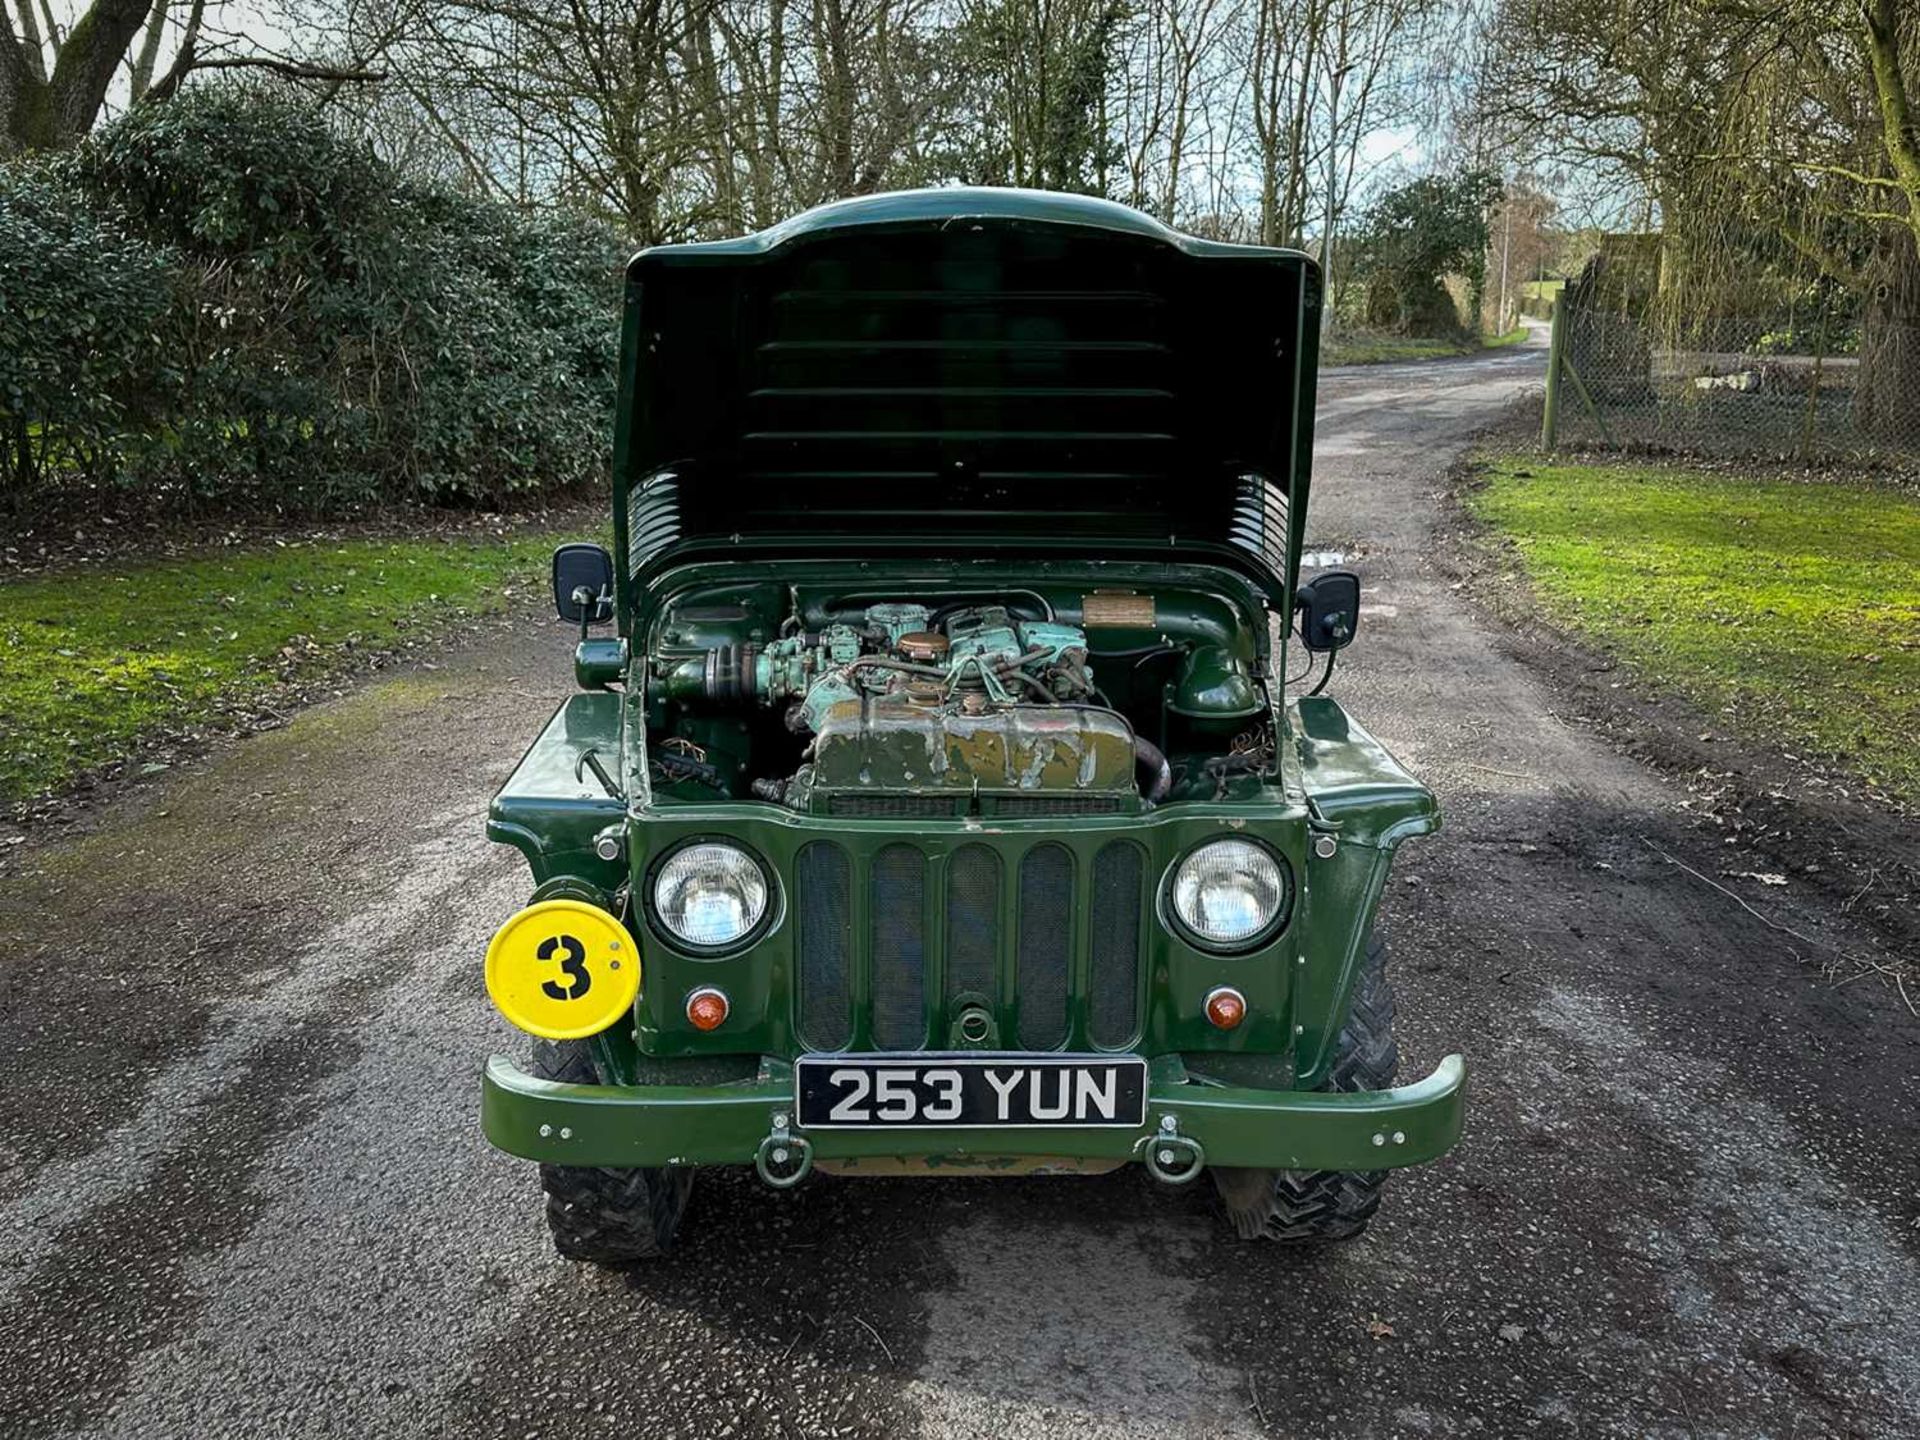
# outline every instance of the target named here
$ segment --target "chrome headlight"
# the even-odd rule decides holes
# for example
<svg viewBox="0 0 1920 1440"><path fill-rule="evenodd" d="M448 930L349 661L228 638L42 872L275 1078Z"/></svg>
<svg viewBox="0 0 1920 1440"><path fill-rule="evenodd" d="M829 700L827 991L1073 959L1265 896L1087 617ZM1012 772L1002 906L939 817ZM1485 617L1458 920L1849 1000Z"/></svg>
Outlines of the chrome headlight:
<svg viewBox="0 0 1920 1440"><path fill-rule="evenodd" d="M653 884L652 908L659 925L671 936L691 948L707 950L734 946L755 933L768 913L769 885L765 870L750 853L727 843L708 842L689 845L673 853L659 868Z"/></svg>
<svg viewBox="0 0 1920 1440"><path fill-rule="evenodd" d="M1225 839L1202 844L1187 855L1174 869L1167 897L1174 917L1190 937L1211 949L1249 949L1277 929L1286 916L1290 885L1285 864L1262 846L1245 840Z"/></svg>

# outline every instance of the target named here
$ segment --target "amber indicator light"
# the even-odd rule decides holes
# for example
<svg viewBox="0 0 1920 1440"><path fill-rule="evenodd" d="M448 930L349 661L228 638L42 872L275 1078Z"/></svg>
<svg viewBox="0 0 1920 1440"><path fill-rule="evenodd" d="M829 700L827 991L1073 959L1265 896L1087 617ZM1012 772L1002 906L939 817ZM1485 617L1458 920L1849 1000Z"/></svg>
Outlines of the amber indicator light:
<svg viewBox="0 0 1920 1440"><path fill-rule="evenodd" d="M696 990L688 999L686 1011L689 1022L698 1030L708 1032L715 1030L725 1021L730 1009L728 1000L721 991L711 988Z"/></svg>
<svg viewBox="0 0 1920 1440"><path fill-rule="evenodd" d="M1220 987L1211 992L1206 999L1204 1009L1209 1022L1221 1030L1233 1030L1245 1019L1246 1003L1241 993L1230 987Z"/></svg>

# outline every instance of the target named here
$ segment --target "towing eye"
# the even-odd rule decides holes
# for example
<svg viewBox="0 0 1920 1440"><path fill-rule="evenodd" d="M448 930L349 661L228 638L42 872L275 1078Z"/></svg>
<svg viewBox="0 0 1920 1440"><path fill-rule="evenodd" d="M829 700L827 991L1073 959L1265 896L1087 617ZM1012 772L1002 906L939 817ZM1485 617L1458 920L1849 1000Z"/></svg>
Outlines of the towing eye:
<svg viewBox="0 0 1920 1440"><path fill-rule="evenodd" d="M787 1113L774 1114L771 1132L759 1143L754 1159L754 1166L760 1178L772 1188L783 1189L797 1185L810 1173L813 1163L811 1143L806 1137L789 1133Z"/></svg>
<svg viewBox="0 0 1920 1440"><path fill-rule="evenodd" d="M1185 1185L1196 1179L1206 1166L1205 1149L1197 1139L1179 1132L1177 1118L1172 1115L1162 1115L1158 1132L1144 1141L1143 1163L1154 1178L1169 1185Z"/></svg>

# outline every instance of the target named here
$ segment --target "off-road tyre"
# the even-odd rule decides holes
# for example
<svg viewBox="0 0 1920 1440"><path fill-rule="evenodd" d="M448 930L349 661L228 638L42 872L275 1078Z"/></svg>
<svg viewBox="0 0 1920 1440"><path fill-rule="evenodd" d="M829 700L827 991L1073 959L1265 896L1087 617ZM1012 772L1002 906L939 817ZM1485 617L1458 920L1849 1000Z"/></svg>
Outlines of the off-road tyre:
<svg viewBox="0 0 1920 1440"><path fill-rule="evenodd" d="M623 1168L577 1167L542 1164L539 1169L546 1198L546 1217L557 1253L567 1259L615 1266L655 1260L670 1249L687 1206L694 1175L692 1168ZM568 1083L602 1083L586 1041L535 1042L530 1072L539 1078Z"/></svg>
<svg viewBox="0 0 1920 1440"><path fill-rule="evenodd" d="M1296 1244L1332 1242L1354 1238L1363 1232L1378 1207L1386 1172L1274 1170L1215 1168L1212 1173L1228 1216L1240 1237ZM1345 1092L1389 1089L1397 1073L1399 1056L1394 1036L1394 999L1387 979L1385 941L1370 936L1363 965L1355 983L1349 1015L1339 1037L1334 1063L1322 1090Z"/></svg>

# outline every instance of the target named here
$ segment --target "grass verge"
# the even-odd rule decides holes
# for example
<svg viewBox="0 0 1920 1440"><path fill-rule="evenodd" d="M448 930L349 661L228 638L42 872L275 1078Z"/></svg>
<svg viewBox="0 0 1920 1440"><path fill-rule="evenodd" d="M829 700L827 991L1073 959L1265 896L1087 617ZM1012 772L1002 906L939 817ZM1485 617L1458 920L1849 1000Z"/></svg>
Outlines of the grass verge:
<svg viewBox="0 0 1920 1440"><path fill-rule="evenodd" d="M1645 681L1672 686L1748 739L1830 757L1897 802L1920 805L1920 800L1920 582L1920 498L1897 489L1721 475L1671 466L1555 463L1528 455L1492 458L1468 503L1474 513L1511 541L1550 620L1611 652Z"/></svg>
<svg viewBox="0 0 1920 1440"><path fill-rule="evenodd" d="M1369 332L1349 332L1330 339L1322 351L1322 365L1329 367L1376 364L1451 357L1471 353L1471 347L1454 340L1414 337Z"/></svg>
<svg viewBox="0 0 1920 1440"><path fill-rule="evenodd" d="M509 534L275 541L259 549L174 559L117 573L44 576L0 584L0 800L18 803L67 785L85 772L126 759L148 741L218 729L272 702L276 694L337 672L361 657L416 642L453 621L503 610L515 595L543 588L553 536L517 531Z"/></svg>
<svg viewBox="0 0 1920 1440"><path fill-rule="evenodd" d="M1529 332L1521 325L1507 334L1473 341L1406 336L1379 332L1347 332L1338 334L1328 341L1322 352L1322 366L1329 368L1457 357L1476 353L1481 349L1509 346L1524 341Z"/></svg>

